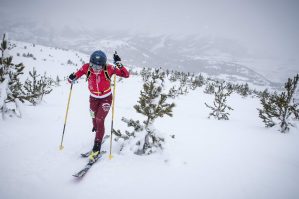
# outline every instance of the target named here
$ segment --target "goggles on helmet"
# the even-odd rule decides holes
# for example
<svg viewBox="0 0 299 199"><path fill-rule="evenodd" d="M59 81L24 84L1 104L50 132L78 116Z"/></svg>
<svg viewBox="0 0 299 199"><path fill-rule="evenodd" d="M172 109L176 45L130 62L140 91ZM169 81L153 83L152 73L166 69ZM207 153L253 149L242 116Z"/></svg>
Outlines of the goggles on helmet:
<svg viewBox="0 0 299 199"><path fill-rule="evenodd" d="M96 70L99 70L103 68L103 66L102 65L98 65L93 63L90 63L90 67Z"/></svg>

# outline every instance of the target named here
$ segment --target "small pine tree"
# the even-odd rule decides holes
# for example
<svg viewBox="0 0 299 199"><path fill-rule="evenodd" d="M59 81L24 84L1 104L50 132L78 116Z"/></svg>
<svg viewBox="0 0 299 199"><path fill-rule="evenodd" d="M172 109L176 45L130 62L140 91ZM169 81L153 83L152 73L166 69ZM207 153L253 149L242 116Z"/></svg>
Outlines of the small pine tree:
<svg viewBox="0 0 299 199"><path fill-rule="evenodd" d="M179 79L178 78L175 72L173 71L172 71L169 77L169 79L171 82L175 82Z"/></svg>
<svg viewBox="0 0 299 199"><path fill-rule="evenodd" d="M134 127L134 131L130 132L126 131L123 135L119 130L113 133L124 140L130 140L132 137L134 144L135 148L133 149L135 153L139 155L148 154L155 152L158 148L162 149L162 146L165 139L154 129L153 124L156 119L160 117L164 117L165 115L172 116L172 110L175 105L174 103L167 103L166 101L168 97L167 95L162 93L163 89L163 85L165 74L158 69L156 69L143 85L143 90L140 91L140 96L138 101L134 108L137 112L145 116L145 121L144 119L143 124L138 121L130 120L124 118L123 121L130 127Z"/></svg>
<svg viewBox="0 0 299 199"><path fill-rule="evenodd" d="M41 77L37 73L37 72L34 67L33 70L29 72L29 74L31 78L29 79L28 77L27 80L25 82L24 88L27 92L27 96L26 100L33 104L34 105L36 105L42 101L44 95L48 94L52 91L51 86L51 84L52 80L45 75Z"/></svg>
<svg viewBox="0 0 299 199"><path fill-rule="evenodd" d="M226 109L231 110L233 110L233 108L232 108L226 104L227 99L226 98L231 95L232 91L228 90L227 89L227 84L226 86L225 82L221 82L216 85L216 90L214 93L215 97L214 99L213 106L211 106L206 103L204 104L213 111L210 113L208 118L210 118L212 116L217 119L220 120L229 120L228 115L230 115L227 111Z"/></svg>
<svg viewBox="0 0 299 199"><path fill-rule="evenodd" d="M69 59L67 62L68 65L74 65L73 61Z"/></svg>
<svg viewBox="0 0 299 199"><path fill-rule="evenodd" d="M214 94L215 90L216 82L212 81L211 81L207 83L205 88L204 93L209 94Z"/></svg>
<svg viewBox="0 0 299 199"><path fill-rule="evenodd" d="M140 93L138 104L134 106L135 110L139 113L144 114L147 118L145 124L147 126L157 118L162 117L166 114L167 115L172 116L172 108L174 107L174 103L170 104L166 104L167 96L168 95L162 94L163 81L161 80L162 76L156 75L157 76L152 76L152 79L145 82L143 86L143 90ZM157 73L156 71L155 74ZM161 81L158 80L160 79Z"/></svg>
<svg viewBox="0 0 299 199"><path fill-rule="evenodd" d="M22 63L18 64L12 63L13 57L8 55L8 51L12 48L11 47L4 33L2 40L0 50L1 50L0 65L0 111L2 114L2 118L5 118L5 114L15 115L21 118L21 113L19 107L19 102L24 102L25 97L24 93L22 89L22 84L19 79L19 75L23 74L24 65Z"/></svg>
<svg viewBox="0 0 299 199"><path fill-rule="evenodd" d="M183 72L180 78L180 83L182 88L186 86L188 81L188 76L185 74Z"/></svg>
<svg viewBox="0 0 299 199"><path fill-rule="evenodd" d="M170 97L174 99L175 98L179 95L179 91L178 90L174 85L173 87L171 87L168 93L168 97Z"/></svg>
<svg viewBox="0 0 299 199"><path fill-rule="evenodd" d="M234 86L234 88L238 94L239 94L244 97L248 97L247 96L252 94L252 92L249 87L247 83L245 84L238 85L240 84L238 84Z"/></svg>
<svg viewBox="0 0 299 199"><path fill-rule="evenodd" d="M259 113L259 117L264 121L266 127L272 127L279 124L280 130L281 133L285 133L289 131L290 126L294 126L291 119L292 115L294 119L299 119L299 109L297 108L299 104L295 102L294 95L298 84L299 74L297 74L293 79L289 78L284 87L286 89L281 94L277 94L275 91L272 95L267 92L265 92L259 97L262 105L262 109L258 109Z"/></svg>
<svg viewBox="0 0 299 199"><path fill-rule="evenodd" d="M55 84L56 86L60 86L60 83L61 81L58 75L57 74Z"/></svg>
<svg viewBox="0 0 299 199"><path fill-rule="evenodd" d="M194 90L198 87L200 87L204 85L204 78L201 74L198 76L196 76L192 78L191 82L191 86L190 86L192 90Z"/></svg>
<svg viewBox="0 0 299 199"><path fill-rule="evenodd" d="M144 82L148 80L150 78L151 74L151 69L150 68L146 68L144 67L140 73L140 75L141 75Z"/></svg>

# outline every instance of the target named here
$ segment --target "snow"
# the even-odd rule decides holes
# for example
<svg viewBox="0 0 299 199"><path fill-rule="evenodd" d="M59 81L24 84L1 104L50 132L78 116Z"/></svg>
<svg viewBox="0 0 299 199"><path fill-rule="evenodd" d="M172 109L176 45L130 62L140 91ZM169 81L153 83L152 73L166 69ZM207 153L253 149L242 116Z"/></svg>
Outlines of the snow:
<svg viewBox="0 0 299 199"><path fill-rule="evenodd" d="M0 84L0 107L2 108L4 104L5 99L7 98L8 82L9 78L8 80L8 76L6 76L4 81Z"/></svg>
<svg viewBox="0 0 299 199"><path fill-rule="evenodd" d="M0 121L0 149L1 153L0 176L0 199L35 199L70 198L74 199L91 198L128 198L132 199L166 198L179 199L184 198L193 199L204 198L221 199L225 198L260 199L270 198L275 199L287 198L292 199L299 198L299 136L297 127L291 128L290 132L286 134L279 133L276 128L265 128L259 117L256 108L260 107L259 100L251 97L245 98L235 94L228 98L228 104L235 110L231 112L230 121L220 121L212 119L208 119L209 109L205 107L204 102L211 104L213 100L213 96L202 93L204 88L196 89L185 96L181 96L175 99L174 117L165 117L156 119L155 126L159 132L168 135L164 152L146 156L137 156L128 151L119 153L119 143L113 143L113 159L109 161L108 154L104 155L103 159L95 164L81 181L71 176L86 164L86 159L81 158L80 154L91 149L93 143L94 135L91 131L91 120L89 114L88 92L87 83L81 79L73 88L64 140L64 151L59 150L67 102L70 86L67 82L62 82L60 87L54 88L51 94L46 96L43 102L38 106L23 105L22 110L23 118L9 118L4 121ZM140 76L132 76L117 83L114 128L123 130L127 128L125 123L121 122L121 118L144 119L133 108L137 101L142 87L142 80ZM47 59L46 66L36 64L37 69L46 71L50 74L70 74L76 67L64 65L50 67L51 61ZM53 58L58 63L75 55L61 55L57 58L53 50ZM106 119L106 134L110 134L111 110ZM109 152L109 140L101 147ZM35 61L26 63L34 65ZM174 134L175 140L169 137ZM37 58L42 55L36 53Z"/></svg>
<svg viewBox="0 0 299 199"><path fill-rule="evenodd" d="M69 72L78 69L82 66L83 62L87 62L89 59L88 55L70 50L48 47L30 43L15 41L10 41L17 46L11 50L10 53L13 57L13 62L18 63L22 62L25 66L24 72L25 74L32 70L33 66L37 71L37 72L42 74L47 71L47 75L53 78L56 78L56 76L59 76L61 80L64 77L69 75ZM27 53L33 54L34 58L28 57L23 57L23 54L29 54ZM68 60L72 61L74 64L68 64Z"/></svg>

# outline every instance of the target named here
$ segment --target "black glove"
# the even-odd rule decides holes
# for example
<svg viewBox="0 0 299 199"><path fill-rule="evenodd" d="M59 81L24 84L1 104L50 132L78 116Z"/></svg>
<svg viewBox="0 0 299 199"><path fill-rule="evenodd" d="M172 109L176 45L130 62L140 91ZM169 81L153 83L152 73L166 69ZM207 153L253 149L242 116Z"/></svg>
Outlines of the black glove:
<svg viewBox="0 0 299 199"><path fill-rule="evenodd" d="M94 126L92 129L92 132L96 132L96 128Z"/></svg>
<svg viewBox="0 0 299 199"><path fill-rule="evenodd" d="M68 80L69 83L73 83L76 79L76 75L73 73L69 75Z"/></svg>
<svg viewBox="0 0 299 199"><path fill-rule="evenodd" d="M114 56L113 54L114 64L115 62L116 66L121 67L123 66L121 62L121 59L115 50Z"/></svg>

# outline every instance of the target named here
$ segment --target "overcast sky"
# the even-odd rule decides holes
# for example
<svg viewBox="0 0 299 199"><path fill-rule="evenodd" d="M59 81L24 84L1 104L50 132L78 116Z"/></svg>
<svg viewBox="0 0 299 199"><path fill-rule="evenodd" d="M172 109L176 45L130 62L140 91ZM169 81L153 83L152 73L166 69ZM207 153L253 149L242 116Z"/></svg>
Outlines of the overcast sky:
<svg viewBox="0 0 299 199"><path fill-rule="evenodd" d="M298 57L299 47L299 41L298 37L299 33L299 1L295 0L187 0L82 0L0 0L0 23L12 21L21 23L28 20L36 20L40 22L44 22L45 26L52 24L62 27L66 25L76 28L101 29L114 30L126 30L132 32L138 32L156 34L162 33L178 35L187 34L194 34L225 37L239 40L252 49L258 49L266 51L272 51L273 55L288 54L292 57Z"/></svg>

